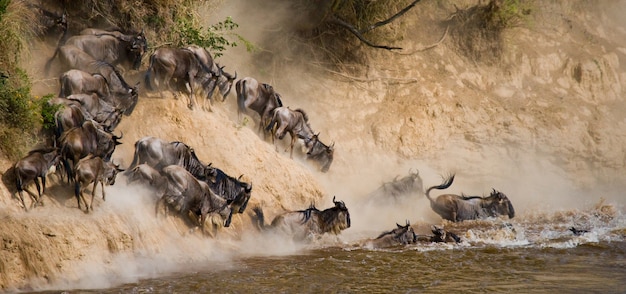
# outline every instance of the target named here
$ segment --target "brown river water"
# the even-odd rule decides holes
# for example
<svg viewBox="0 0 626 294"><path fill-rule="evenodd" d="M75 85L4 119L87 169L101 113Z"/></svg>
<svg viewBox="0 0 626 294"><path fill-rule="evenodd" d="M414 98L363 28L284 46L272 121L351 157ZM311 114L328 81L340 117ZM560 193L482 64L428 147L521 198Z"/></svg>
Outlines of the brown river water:
<svg viewBox="0 0 626 294"><path fill-rule="evenodd" d="M457 244L429 243L380 249L371 248L367 243L368 237L376 237L376 232L349 233L352 228L337 236L324 236L306 244L301 244L261 234L234 241L200 241L217 243L206 243L216 255L201 253L196 259L183 254L174 261L154 253L146 253L123 257L114 262L116 271L85 273L84 281L74 282L43 293L57 293L61 290L67 293L452 293L626 293L626 219L621 208L610 205L600 204L585 210L570 210L528 214L511 219L491 219L465 222L458 224L444 223L446 229L458 233L464 241ZM576 236L568 229L573 226L588 231ZM414 227L428 227L428 224L415 223Z"/></svg>

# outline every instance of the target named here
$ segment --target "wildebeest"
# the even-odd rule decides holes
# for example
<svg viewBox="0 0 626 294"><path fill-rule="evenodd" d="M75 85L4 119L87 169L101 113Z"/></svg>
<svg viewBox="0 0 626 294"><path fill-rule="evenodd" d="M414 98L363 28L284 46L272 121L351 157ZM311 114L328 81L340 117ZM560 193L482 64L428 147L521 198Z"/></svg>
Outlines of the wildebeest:
<svg viewBox="0 0 626 294"><path fill-rule="evenodd" d="M325 145L324 143L319 140L319 133L312 136L309 140L305 140L305 145L307 148L306 159L313 161L319 166L321 172L327 172L332 164L334 157L334 142L329 146Z"/></svg>
<svg viewBox="0 0 626 294"><path fill-rule="evenodd" d="M57 148L49 147L33 149L23 158L18 161L14 166L14 170L16 178L16 186L20 199L25 210L28 210L23 197L23 191L26 191L30 195L33 202L31 206L34 206L41 203L41 195L45 192L46 180L46 176L51 167L56 165L60 160L60 156ZM31 181L34 181L38 192L37 197L30 191L26 187ZM40 186L39 178L41 178L41 184Z"/></svg>
<svg viewBox="0 0 626 294"><path fill-rule="evenodd" d="M62 98L68 102L62 104L61 108L55 113L55 121L56 127L55 132L56 140L60 139L60 137L63 133L65 131L75 127L80 127L86 120L90 118L90 115L86 113L82 108L79 103L69 100Z"/></svg>
<svg viewBox="0 0 626 294"><path fill-rule="evenodd" d="M65 40L67 33L68 29L67 14L65 10L60 14L46 9L38 5L29 5L31 9L33 9L39 12L38 23L37 25L38 29L38 33L42 38L50 41L54 41L54 45L62 44Z"/></svg>
<svg viewBox="0 0 626 294"><path fill-rule="evenodd" d="M374 248L380 248L396 246L413 244L417 242L417 236L411 226L409 221L407 220L405 225L403 226L396 223L397 227L395 229L381 233L377 238L368 242L368 245Z"/></svg>
<svg viewBox="0 0 626 294"><path fill-rule="evenodd" d="M393 201L399 201L404 197L423 193L423 183L418 170L413 172L409 169L409 174L399 180L397 175L392 181L383 183L380 187L366 196L366 198L372 201L384 202Z"/></svg>
<svg viewBox="0 0 626 294"><path fill-rule="evenodd" d="M589 230L583 229L579 229L574 227L570 227L569 229L575 236L579 236L589 232Z"/></svg>
<svg viewBox="0 0 626 294"><path fill-rule="evenodd" d="M114 130L121 121L122 115L122 110L113 106L104 100L100 99L94 92L93 94L73 94L67 97L68 100L77 102L85 112L89 115L88 119L92 119L100 124L100 125L105 131L110 132Z"/></svg>
<svg viewBox="0 0 626 294"><path fill-rule="evenodd" d="M457 243L461 242L461 238L454 233L447 231L442 228L436 226L432 226L431 232L435 235L429 236L424 236L418 235L417 238L418 241L428 242L441 243Z"/></svg>
<svg viewBox="0 0 626 294"><path fill-rule="evenodd" d="M255 216L254 220L257 227L261 230L272 229L292 237L297 240L305 240L307 237L329 233L337 235L342 231L350 227L350 215L348 210L343 201L335 201L335 197L333 197L334 207L329 208L322 211L319 210L313 205L305 210L286 212L275 217L270 225L266 225L263 210L259 207L254 207Z"/></svg>
<svg viewBox="0 0 626 294"><path fill-rule="evenodd" d="M275 138L282 140L287 133L289 133L291 137L290 152L290 158L293 158L293 149L297 139L301 139L305 141L310 141L314 134L308 122L308 115L301 109L292 110L287 107L277 107L272 112L272 117L266 128L266 131L271 131L273 144L275 144Z"/></svg>
<svg viewBox="0 0 626 294"><path fill-rule="evenodd" d="M73 179L73 169L80 159L85 157L91 154L102 158L106 161L110 160L111 156L115 149L115 146L121 144L122 134L119 137L100 129L98 123L90 120L84 122L82 126L70 129L63 133L60 139L60 152L63 158L68 179ZM72 160L72 165L69 164L68 160Z"/></svg>
<svg viewBox="0 0 626 294"><path fill-rule="evenodd" d="M462 196L450 194L439 195L436 200L432 199L429 194L432 189L437 189L442 190L450 187L454 179L454 174L445 179L441 185L429 187L426 191L425 195L429 199L431 208L444 219L455 222L490 217L495 217L501 215L508 215L509 218L513 218L515 213L512 204L509 200L506 195L494 189L488 197L472 196Z"/></svg>
<svg viewBox="0 0 626 294"><path fill-rule="evenodd" d="M139 182L147 184L155 189L159 190L166 181L159 171L149 165L144 163L145 164L140 164L128 170L125 174L127 177L127 183Z"/></svg>
<svg viewBox="0 0 626 294"><path fill-rule="evenodd" d="M200 161L192 148L184 143L176 141L170 142L151 136L140 138L135 144L135 150L133 160L128 168L133 169L136 165L145 163L160 171L166 166L171 165L178 165L183 167L190 172L197 178L204 181L215 177L215 168L211 167L211 164L205 165Z"/></svg>
<svg viewBox="0 0 626 294"><path fill-rule="evenodd" d="M190 173L182 167L177 165L170 165L162 168L162 173L167 180L167 188L156 204L155 210L158 215L160 205L167 205L184 216L189 216L189 212L199 217L199 226L201 226L203 233L205 233L204 224L209 213L216 213L221 217L219 222L213 220L214 230L218 226L222 226L226 227L230 226L232 215L232 211L226 200L213 193L207 184L198 180Z"/></svg>
<svg viewBox="0 0 626 294"><path fill-rule="evenodd" d="M57 48L52 58L49 59L46 63L44 69L45 75L49 74L52 63L55 59L56 55L59 55L60 73L67 71L71 69L78 69L86 71L90 68L91 64L97 61L97 60L79 48L73 45L64 45Z"/></svg>
<svg viewBox="0 0 626 294"><path fill-rule="evenodd" d="M195 97L195 85L198 81L202 82L203 77L211 76L214 80L217 78L218 73L214 73L209 67L203 63L195 53L190 50L182 48L158 48L150 57L150 61L149 66L145 74L145 81L146 87L150 90L156 90L152 85L153 81L158 86L162 82L166 89L173 92L184 87L189 92L189 101L188 108L193 109L197 103ZM207 89L208 83L204 81L203 88Z"/></svg>
<svg viewBox="0 0 626 294"><path fill-rule="evenodd" d="M124 114L128 116L132 113L138 101L138 83L131 87L125 80L122 75L116 67L109 63L100 61L96 61L91 63L90 64L90 70L101 74L106 78L109 88L109 95L104 96L101 98L116 107L123 110Z"/></svg>
<svg viewBox="0 0 626 294"><path fill-rule="evenodd" d="M107 80L102 74L96 73L92 74L78 69L72 69L65 72L59 77L60 87L59 97L64 98L73 94L80 94L78 93L90 94L95 93L100 97L109 96L109 88Z"/></svg>
<svg viewBox="0 0 626 294"><path fill-rule="evenodd" d="M61 88L59 97L66 97L73 94L86 94L97 93L99 97L116 107L123 110L125 115L130 115L134 109L138 101L138 95L137 84L133 87L128 84L116 67L109 63L95 60L74 46L67 45L61 47L61 59L67 61L66 67L72 68L61 75L60 80ZM72 54L67 57L66 54Z"/></svg>
<svg viewBox="0 0 626 294"><path fill-rule="evenodd" d="M87 213L90 209L93 211L93 203L98 183L101 185L102 197L104 202L106 199L104 185L114 185L117 173L125 170L119 168L119 166L109 161L105 161L101 158L96 156L90 155L80 160L76 166L74 182L75 186L75 195L78 204L78 208L81 209L80 198L85 205ZM93 183L91 195L91 202L88 204L83 194L84 191L90 183Z"/></svg>
<svg viewBox="0 0 626 294"><path fill-rule="evenodd" d="M208 101L212 104L213 98L212 98L215 87L219 88L219 91L222 96L222 102L226 99L231 90L233 84L237 77L236 71L234 76L227 72L223 70L223 67L221 67L216 63L211 55L206 49L193 44L185 47L195 53L198 58L202 62L215 73L218 73L217 81L211 77L208 81L203 81L203 83L209 82L207 87L208 91L205 102ZM207 106L202 106L205 108ZM210 109L210 105L208 108Z"/></svg>
<svg viewBox="0 0 626 294"><path fill-rule="evenodd" d="M144 55L148 50L148 46L143 29L139 32L129 32L125 33L120 30L116 29L110 30L106 30L94 28L87 28L80 31L79 35L94 35L98 36L107 35L115 37L126 42L130 42L132 51L140 55L139 60L135 60L135 62L140 62ZM138 69L140 65L133 64L133 69Z"/></svg>
<svg viewBox="0 0 626 294"><path fill-rule="evenodd" d="M228 201L234 213L244 213L251 195L252 185L241 181L240 180L243 175L236 179L228 175L218 168L214 168L215 173L214 180L208 180L206 181L213 192Z"/></svg>
<svg viewBox="0 0 626 294"><path fill-rule="evenodd" d="M126 68L137 70L141 64L141 60L147 49L147 42L142 32L135 35L129 36L128 35L116 36L109 34L92 35L88 34L84 35L78 35L68 38L64 45L71 45L75 46L92 57L96 60L102 61L116 65L120 65ZM52 58L56 56L54 54Z"/></svg>
<svg viewBox="0 0 626 294"><path fill-rule="evenodd" d="M247 107L259 114L260 118L258 131L261 133L263 129L269 122L271 116L271 112L278 107L283 106L280 95L275 91L273 86L265 83L259 83L256 79L249 77L245 77L236 82L236 88L238 108L238 113L239 121L241 121L242 114L246 114Z"/></svg>

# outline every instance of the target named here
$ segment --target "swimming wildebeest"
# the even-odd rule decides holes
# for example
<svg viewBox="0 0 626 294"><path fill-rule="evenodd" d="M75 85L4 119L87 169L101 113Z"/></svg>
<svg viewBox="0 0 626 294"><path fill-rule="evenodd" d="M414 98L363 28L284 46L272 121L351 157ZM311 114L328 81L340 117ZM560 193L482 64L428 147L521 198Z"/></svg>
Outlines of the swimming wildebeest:
<svg viewBox="0 0 626 294"><path fill-rule="evenodd" d="M101 158L96 156L90 155L80 160L76 166L75 171L75 177L74 181L75 185L75 195L78 204L78 208L81 209L81 197L87 212L91 209L93 212L93 203L98 183L101 185L102 197L104 202L106 199L104 185L114 185L117 173L125 170L119 168L119 166L111 162L105 161ZM84 191L91 182L93 185L91 195L91 202L88 204L83 194Z"/></svg>
<svg viewBox="0 0 626 294"><path fill-rule="evenodd" d="M249 77L245 77L236 82L236 88L238 108L238 118L241 123L242 114L246 114L248 107L259 114L260 118L258 130L259 134L263 131L263 129L269 122L271 115L271 113L275 108L283 106L280 95L274 90L273 86L265 83L260 84L256 79Z"/></svg>
<svg viewBox="0 0 626 294"><path fill-rule="evenodd" d="M219 221L212 219L214 231L220 226L229 227L232 216L232 211L226 200L213 193L206 183L198 180L194 176L181 166L175 165L170 165L162 168L162 173L167 180L167 188L156 204L155 210L158 215L160 205L167 205L183 216L188 216L192 213L199 218L199 225L205 234L204 224L207 217L211 212L219 215Z"/></svg>
<svg viewBox="0 0 626 294"><path fill-rule="evenodd" d="M397 227L395 229L381 233L377 238L368 242L368 245L374 248L381 248L394 246L403 245L413 244L417 242L417 236L415 233L408 220L404 226L402 226L396 223Z"/></svg>
<svg viewBox="0 0 626 294"><path fill-rule="evenodd" d="M272 143L275 144L275 138L282 140L287 133L289 133L291 137L290 152L290 158L293 158L293 149L297 139L301 139L305 141L310 141L314 134L308 122L308 115L301 109L292 110L287 107L277 107L272 112L272 117L266 128L266 131L271 131L272 137Z"/></svg>
<svg viewBox="0 0 626 294"><path fill-rule="evenodd" d="M198 179L205 181L216 176L216 171L210 164L206 165L201 162L192 148L184 143L176 141L169 142L159 138L149 136L139 139L135 144L135 150L133 160L128 169L132 169L139 164L145 163L159 171L169 165L178 165L183 167L194 175Z"/></svg>
<svg viewBox="0 0 626 294"><path fill-rule="evenodd" d="M226 99L231 90L233 84L237 77L237 72L234 76L224 71L214 60L210 53L204 48L193 44L186 47L186 49L190 50L195 53L199 60L214 72L219 74L217 80L210 78L209 80L205 80L201 82L203 84L208 82L209 83L207 87L208 91L206 95L205 103L203 103L203 108L207 109L206 104L207 100L209 104L208 108L210 111L210 106L213 101L213 93L215 88L218 87L219 91L222 96L222 103Z"/></svg>
<svg viewBox="0 0 626 294"><path fill-rule="evenodd" d="M197 103L195 97L195 83L203 81L203 78L209 76L216 80L219 73L213 72L210 68L205 65L193 51L182 48L165 48L163 47L156 50L150 57L150 63L145 75L145 81L146 87L150 90L156 90L153 86L153 81L158 87L161 82L165 85L165 90L169 90L175 94L175 90L182 90L182 84L187 91L189 96L189 101L188 108L193 109ZM204 82L202 86L208 93L208 83Z"/></svg>
<svg viewBox="0 0 626 294"><path fill-rule="evenodd" d="M488 197L472 196L462 196L450 194L439 195L436 200L432 199L429 194L432 189L437 189L442 190L450 187L454 179L454 175L450 175L441 185L431 187L427 189L425 195L429 199L431 208L444 219L455 222L490 217L496 217L500 215L508 215L509 218L513 218L515 213L512 205L506 195L494 189Z"/></svg>
<svg viewBox="0 0 626 294"><path fill-rule="evenodd" d="M350 215L348 210L343 201L335 201L335 197L333 197L334 207L329 208L322 211L319 210L313 205L305 210L286 212L275 217L270 225L266 225L264 214L261 208L257 206L253 209L255 213L254 223L261 230L271 229L292 237L296 240L305 240L308 236L321 235L327 233L338 235L341 231L350 227Z"/></svg>
<svg viewBox="0 0 626 294"><path fill-rule="evenodd" d="M45 194L46 176L51 167L57 165L61 159L57 148L49 147L31 150L25 157L21 159L15 164L14 169L16 180L16 185L19 196L23 206L27 212L28 208L25 204L23 194L24 189L30 196L33 201L31 207L41 203L41 197L44 192ZM25 187L31 182L29 181L34 181L38 193L37 197ZM41 177L41 184L40 186L39 179Z"/></svg>
<svg viewBox="0 0 626 294"><path fill-rule="evenodd" d="M432 226L431 232L435 235L431 236L417 236L417 240L420 241L440 243L453 243L451 242L457 243L461 242L461 238L454 233L447 231L442 228L436 226Z"/></svg>
<svg viewBox="0 0 626 294"><path fill-rule="evenodd" d="M319 140L319 133L314 135L309 141L305 141L305 145L308 149L306 156L307 159L315 162L319 167L321 172L328 172L329 168L333 161L334 155L334 142L329 146L325 145L324 143Z"/></svg>
<svg viewBox="0 0 626 294"><path fill-rule="evenodd" d="M380 202L398 201L407 196L423 193L423 183L418 171L413 172L409 169L409 175L399 179L397 175L392 181L383 183L380 187L366 196L367 199Z"/></svg>

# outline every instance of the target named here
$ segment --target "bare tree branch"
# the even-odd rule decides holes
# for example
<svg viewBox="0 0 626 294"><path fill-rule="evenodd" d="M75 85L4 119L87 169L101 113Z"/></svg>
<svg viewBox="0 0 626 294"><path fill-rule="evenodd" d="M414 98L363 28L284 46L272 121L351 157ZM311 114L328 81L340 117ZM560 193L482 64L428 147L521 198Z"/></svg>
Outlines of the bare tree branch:
<svg viewBox="0 0 626 294"><path fill-rule="evenodd" d="M344 21L333 15L328 21L331 23L336 24L343 27L347 29L353 34L360 40L367 45L371 47L382 49L391 50L399 50L403 48L399 47L392 47L384 45L377 45L372 43L363 36L356 27Z"/></svg>
<svg viewBox="0 0 626 294"><path fill-rule="evenodd" d="M397 13L389 18L385 20L377 22L371 25L366 28L359 31L359 33L363 34L377 27L385 25L391 22L402 15L407 12L412 8L419 2L422 0L415 0L410 4L406 7L401 10Z"/></svg>

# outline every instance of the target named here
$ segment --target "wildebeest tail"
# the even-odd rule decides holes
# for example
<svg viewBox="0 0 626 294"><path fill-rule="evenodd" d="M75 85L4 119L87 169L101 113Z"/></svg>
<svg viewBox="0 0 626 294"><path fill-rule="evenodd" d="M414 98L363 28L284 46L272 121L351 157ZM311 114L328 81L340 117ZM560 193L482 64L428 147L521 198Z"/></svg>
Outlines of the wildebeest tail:
<svg viewBox="0 0 626 294"><path fill-rule="evenodd" d="M70 87L68 79L67 78L66 79L64 74L63 73L59 79L60 85L60 91L58 97L62 98L66 98L68 96L66 92L71 89L70 88Z"/></svg>
<svg viewBox="0 0 626 294"><path fill-rule="evenodd" d="M245 90L246 88L246 81L247 80L243 79L236 83L237 100L238 106L238 111L241 113L245 113L245 102L247 94Z"/></svg>
<svg viewBox="0 0 626 294"><path fill-rule="evenodd" d="M253 209L253 210L255 214L252 218L255 223L253 224L260 230L264 230L266 227L265 223L264 214L261 207L259 206L255 206Z"/></svg>
<svg viewBox="0 0 626 294"><path fill-rule="evenodd" d="M433 189L437 189L442 190L447 188L450 187L453 182L455 175L453 174L446 179L445 179L443 183L437 186L433 186L428 188L425 193L426 197L432 202L433 201L429 194L429 192Z"/></svg>
<svg viewBox="0 0 626 294"><path fill-rule="evenodd" d="M18 169L15 169L16 185L17 190L18 192L22 192L23 190L23 181L21 177L18 173Z"/></svg>
<svg viewBox="0 0 626 294"><path fill-rule="evenodd" d="M154 88L152 84L152 73L155 56L153 53L150 58L149 66L144 76L144 82L146 86L146 88L150 91L154 91Z"/></svg>
<svg viewBox="0 0 626 294"><path fill-rule="evenodd" d="M270 132L274 127L277 123L278 121L276 117L276 111L273 111L271 120L270 121L266 127L265 130L266 132Z"/></svg>

